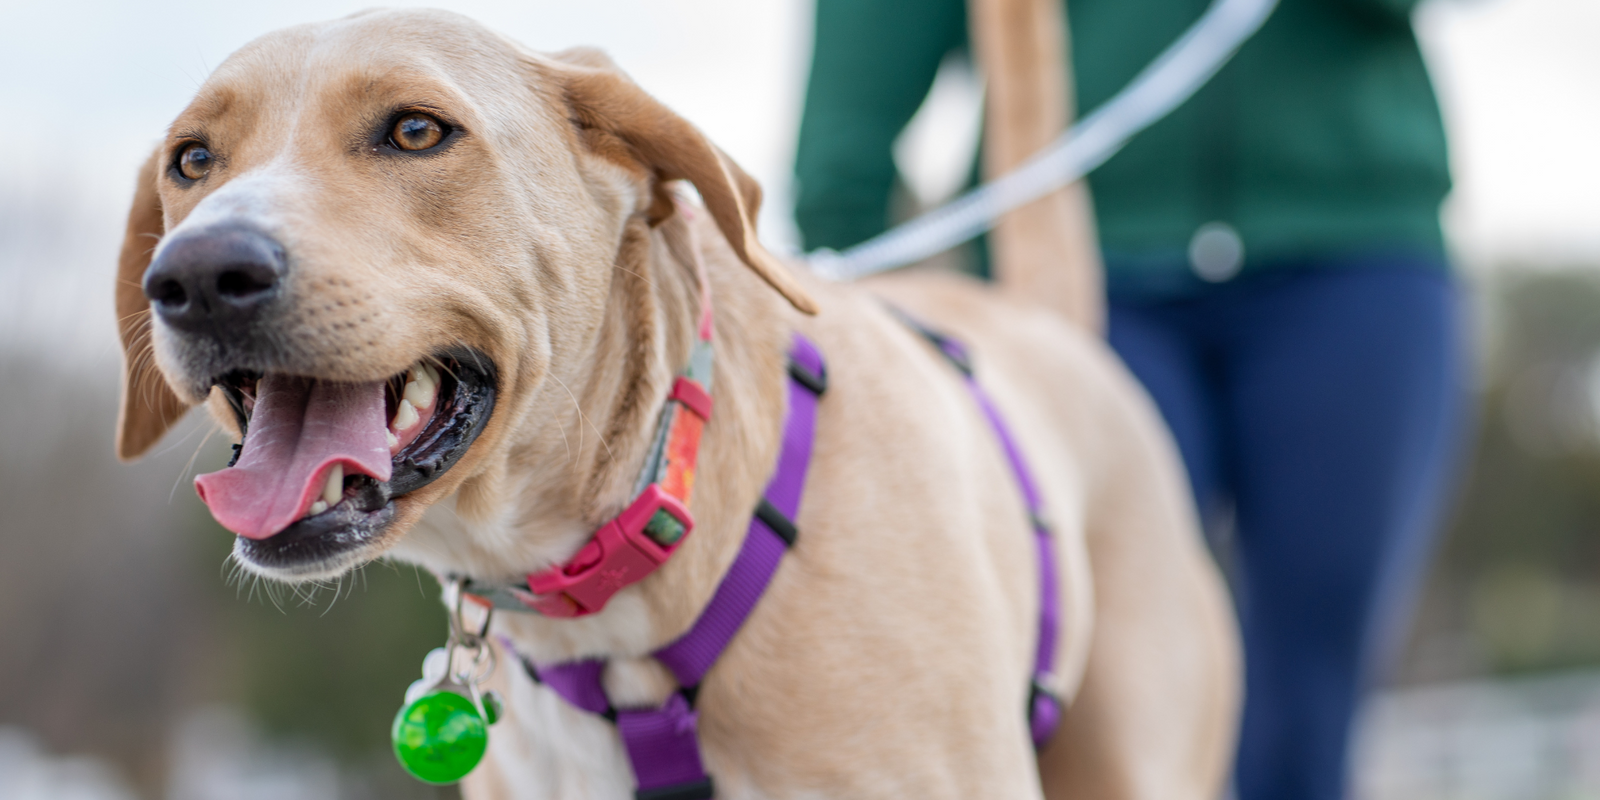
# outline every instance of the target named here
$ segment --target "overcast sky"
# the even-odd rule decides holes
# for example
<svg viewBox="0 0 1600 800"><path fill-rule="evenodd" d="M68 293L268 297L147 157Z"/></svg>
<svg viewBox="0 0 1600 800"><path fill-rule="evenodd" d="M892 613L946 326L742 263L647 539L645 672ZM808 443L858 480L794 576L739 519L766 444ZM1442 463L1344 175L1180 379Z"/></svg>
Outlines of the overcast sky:
<svg viewBox="0 0 1600 800"><path fill-rule="evenodd" d="M54 292L110 304L106 288L135 169L210 69L243 43L276 28L345 14L371 5L365 0L275 0L266 4L193 0L137 3L104 0L0 1L0 85L5 93L7 155L0 159L0 214L29 219L23 231L1 225L0 286L11 302L0 302L0 315L55 309ZM1452 239L1465 261L1600 262L1600 1L1596 0L1428 0L1417 20L1450 127L1458 187L1445 212ZM603 47L645 87L697 124L763 182L770 198L762 216L763 236L780 251L792 247L788 180L810 39L810 0L476 0L427 3L463 12L540 50L587 44ZM973 111L957 84L938 124L924 126L925 145L899 151L917 186L939 186L940 176L964 173L961 150L970 146L970 130L958 118ZM104 342L110 317L80 332ZM32 264L29 254L49 254L54 264Z"/></svg>

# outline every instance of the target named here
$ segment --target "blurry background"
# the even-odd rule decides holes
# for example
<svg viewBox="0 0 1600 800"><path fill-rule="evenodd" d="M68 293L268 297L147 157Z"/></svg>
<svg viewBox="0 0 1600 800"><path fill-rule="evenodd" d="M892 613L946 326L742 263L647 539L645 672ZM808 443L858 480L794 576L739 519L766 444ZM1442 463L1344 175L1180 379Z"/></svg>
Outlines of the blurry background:
<svg viewBox="0 0 1600 800"><path fill-rule="evenodd" d="M386 727L423 655L445 634L432 578L405 567L374 563L338 586L298 594L238 581L224 563L230 540L195 499L190 476L224 464L226 447L197 416L136 467L116 464L110 453L119 363L111 302L112 271L135 170L209 70L239 46L267 30L353 12L366 2L288 0L269 4L4 0L0 7L0 83L7 113L5 157L0 157L0 507L0 798L132 799L450 797L404 778L387 752ZM1600 4L1590 0L1429 0L1416 18L1452 136L1457 187L1444 213L1456 257L1477 291L1482 390L1477 451L1397 670L1369 710L1358 755L1359 782L1368 798L1600 798L1600 145ZM811 32L808 0L481 1L446 4L541 50L599 44L649 90L699 125L768 187L762 235L777 250L793 249L788 178ZM965 180L977 130L980 84L952 67L895 153L916 202L936 204Z"/></svg>

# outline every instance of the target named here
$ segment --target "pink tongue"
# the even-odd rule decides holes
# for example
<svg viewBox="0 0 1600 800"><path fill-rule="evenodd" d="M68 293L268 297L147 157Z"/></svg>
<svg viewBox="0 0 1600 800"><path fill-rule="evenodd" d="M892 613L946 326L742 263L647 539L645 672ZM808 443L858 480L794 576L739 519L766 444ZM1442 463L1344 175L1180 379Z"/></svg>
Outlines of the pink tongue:
<svg viewBox="0 0 1600 800"><path fill-rule="evenodd" d="M322 492L328 469L335 463L342 464L344 475L363 474L385 482L391 477L391 457L386 435L385 383L342 384L269 374L258 383L258 394L240 457L235 466L196 478L197 491L220 525L246 538L264 539L282 530L301 517Z"/></svg>

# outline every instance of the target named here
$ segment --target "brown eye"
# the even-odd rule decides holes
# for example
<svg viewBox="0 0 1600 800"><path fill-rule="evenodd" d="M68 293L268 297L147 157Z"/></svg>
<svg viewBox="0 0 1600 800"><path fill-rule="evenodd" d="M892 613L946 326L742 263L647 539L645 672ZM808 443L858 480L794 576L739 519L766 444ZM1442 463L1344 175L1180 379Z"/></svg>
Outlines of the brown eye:
<svg viewBox="0 0 1600 800"><path fill-rule="evenodd" d="M190 143L181 152L178 158L177 165L179 172L186 178L190 180L198 180L204 177L209 171L214 161L213 156L207 148L198 143Z"/></svg>
<svg viewBox="0 0 1600 800"><path fill-rule="evenodd" d="M446 134L443 124L433 117L420 113L408 113L397 120L391 132L391 142L399 149L410 151L419 151L431 148L440 143Z"/></svg>

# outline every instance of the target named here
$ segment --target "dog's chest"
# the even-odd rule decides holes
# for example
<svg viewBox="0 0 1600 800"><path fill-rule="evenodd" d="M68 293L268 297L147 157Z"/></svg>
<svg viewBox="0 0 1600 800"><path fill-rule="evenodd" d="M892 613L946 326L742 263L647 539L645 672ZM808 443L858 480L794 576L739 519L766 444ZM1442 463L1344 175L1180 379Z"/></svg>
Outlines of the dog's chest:
<svg viewBox="0 0 1600 800"><path fill-rule="evenodd" d="M491 729L489 752L477 771L463 783L463 795L470 800L566 800L570 798L625 799L633 797L632 771L616 730L605 719L570 706L553 691L519 675L508 686L506 719Z"/></svg>

